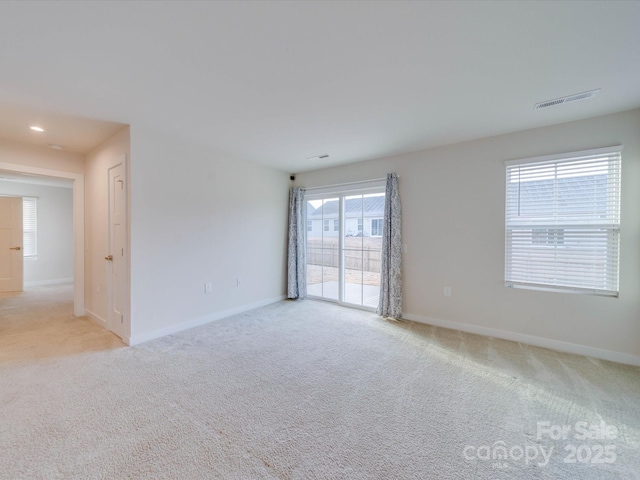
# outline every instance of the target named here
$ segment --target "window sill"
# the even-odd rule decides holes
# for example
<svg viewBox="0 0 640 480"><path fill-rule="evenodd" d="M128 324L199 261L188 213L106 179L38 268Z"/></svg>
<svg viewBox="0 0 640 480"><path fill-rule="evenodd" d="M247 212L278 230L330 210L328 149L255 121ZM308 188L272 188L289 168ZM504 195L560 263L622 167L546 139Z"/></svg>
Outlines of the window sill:
<svg viewBox="0 0 640 480"><path fill-rule="evenodd" d="M619 292L581 288L564 287L549 285L527 284L521 284L510 282L506 282L505 285L508 288L531 290L559 293L564 293L585 295L589 295L619 298Z"/></svg>

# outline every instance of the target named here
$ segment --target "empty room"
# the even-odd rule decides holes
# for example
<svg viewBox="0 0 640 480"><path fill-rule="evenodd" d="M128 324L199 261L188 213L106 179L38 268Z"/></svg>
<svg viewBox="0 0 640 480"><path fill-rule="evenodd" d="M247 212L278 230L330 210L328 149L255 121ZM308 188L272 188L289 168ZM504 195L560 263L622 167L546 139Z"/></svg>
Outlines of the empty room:
<svg viewBox="0 0 640 480"><path fill-rule="evenodd" d="M0 1L0 479L640 479L640 1L264 1Z"/></svg>

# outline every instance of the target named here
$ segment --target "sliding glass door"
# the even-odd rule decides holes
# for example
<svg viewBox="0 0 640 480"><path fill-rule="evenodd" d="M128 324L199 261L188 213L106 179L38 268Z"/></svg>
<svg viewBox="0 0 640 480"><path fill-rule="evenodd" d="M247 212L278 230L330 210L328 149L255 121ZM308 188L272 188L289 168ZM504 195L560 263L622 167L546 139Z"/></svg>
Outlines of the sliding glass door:
<svg viewBox="0 0 640 480"><path fill-rule="evenodd" d="M384 208L384 189L380 188L370 189L365 193L344 192L328 195L307 195L307 276L308 296L368 308L375 308L378 303L380 275L382 236L382 224Z"/></svg>
<svg viewBox="0 0 640 480"><path fill-rule="evenodd" d="M338 212L339 198L323 198L323 199L307 201L307 283L308 295L339 302L339 258L340 254L339 245L339 217Z"/></svg>
<svg viewBox="0 0 640 480"><path fill-rule="evenodd" d="M343 301L352 304L375 308L378 304L379 293L382 237L381 229L384 209L384 193L377 194L344 196L344 218L345 226L343 230L344 274L344 292Z"/></svg>

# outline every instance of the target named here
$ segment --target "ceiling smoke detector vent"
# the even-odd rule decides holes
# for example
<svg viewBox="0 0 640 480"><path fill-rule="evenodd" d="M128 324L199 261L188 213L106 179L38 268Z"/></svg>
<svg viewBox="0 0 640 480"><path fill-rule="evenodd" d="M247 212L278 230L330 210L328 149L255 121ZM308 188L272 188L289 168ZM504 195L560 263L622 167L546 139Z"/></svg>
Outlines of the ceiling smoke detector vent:
<svg viewBox="0 0 640 480"><path fill-rule="evenodd" d="M596 89L590 91L579 93L556 99L546 101L535 104L534 110L537 110L549 107L591 98L598 94L601 89Z"/></svg>

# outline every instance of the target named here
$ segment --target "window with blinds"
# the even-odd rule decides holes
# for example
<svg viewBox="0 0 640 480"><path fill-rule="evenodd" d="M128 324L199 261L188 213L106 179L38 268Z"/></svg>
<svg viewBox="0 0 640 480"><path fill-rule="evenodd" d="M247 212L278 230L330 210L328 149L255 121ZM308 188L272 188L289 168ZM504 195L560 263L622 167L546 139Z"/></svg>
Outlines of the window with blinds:
<svg viewBox="0 0 640 480"><path fill-rule="evenodd" d="M617 296L619 289L619 247L620 213L621 157L622 146L541 158L506 162L506 237L505 284L511 287L534 288Z"/></svg>
<svg viewBox="0 0 640 480"><path fill-rule="evenodd" d="M30 197L23 197L23 245L24 257L37 257L37 199Z"/></svg>

